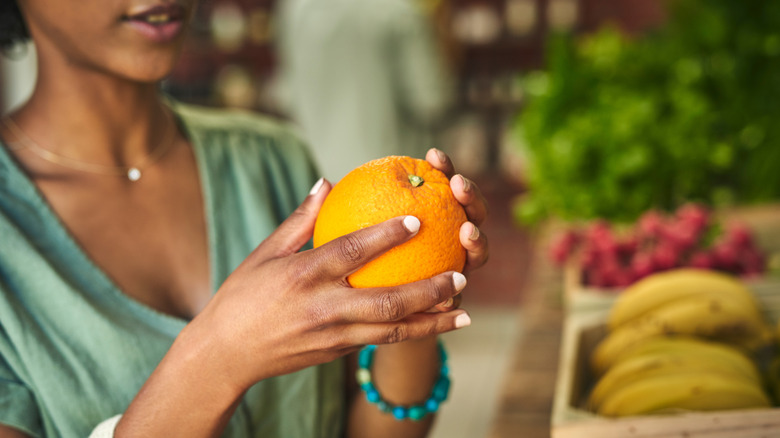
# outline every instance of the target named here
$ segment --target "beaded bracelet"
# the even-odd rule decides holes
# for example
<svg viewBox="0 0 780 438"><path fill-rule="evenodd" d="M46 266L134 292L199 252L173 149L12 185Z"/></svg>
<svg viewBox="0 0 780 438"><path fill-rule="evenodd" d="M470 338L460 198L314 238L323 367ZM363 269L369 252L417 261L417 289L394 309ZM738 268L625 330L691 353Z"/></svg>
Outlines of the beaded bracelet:
<svg viewBox="0 0 780 438"><path fill-rule="evenodd" d="M439 408L440 404L447 399L450 386L449 369L447 365L447 354L440 340L438 346L441 364L439 376L430 395L424 403L406 406L402 405L396 405L384 400L372 382L371 368L376 345L369 345L360 350L358 358L358 369L356 373L356 377L361 389L365 392L367 400L371 403L376 404L382 412L390 413L398 420L410 419L416 421L421 420L428 415L436 412Z"/></svg>

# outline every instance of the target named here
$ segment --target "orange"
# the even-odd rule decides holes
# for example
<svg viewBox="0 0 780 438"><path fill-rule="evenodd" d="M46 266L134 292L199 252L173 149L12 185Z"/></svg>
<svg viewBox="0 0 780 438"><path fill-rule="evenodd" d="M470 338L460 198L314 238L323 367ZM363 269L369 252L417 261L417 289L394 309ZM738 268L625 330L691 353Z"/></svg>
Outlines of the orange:
<svg viewBox="0 0 780 438"><path fill-rule="evenodd" d="M423 279L451 270L462 271L465 263L466 253L459 240L459 228L467 219L465 211L452 194L447 176L424 160L398 156L390 156L369 162L351 171L334 186L328 195L318 215L313 236L314 248L341 236L398 216L412 215L418 218L421 224L418 234L408 241L392 249L371 261L348 277L349 283L355 288L393 286Z"/></svg>

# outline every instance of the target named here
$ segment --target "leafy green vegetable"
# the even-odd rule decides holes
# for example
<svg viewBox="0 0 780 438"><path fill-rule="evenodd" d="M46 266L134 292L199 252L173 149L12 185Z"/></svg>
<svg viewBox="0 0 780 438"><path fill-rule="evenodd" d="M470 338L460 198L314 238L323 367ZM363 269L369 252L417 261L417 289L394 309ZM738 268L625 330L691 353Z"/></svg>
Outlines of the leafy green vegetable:
<svg viewBox="0 0 780 438"><path fill-rule="evenodd" d="M519 116L515 129L529 157L528 179L529 193L517 214L525 223L555 215L568 220L602 218L613 221L632 221L650 207L670 211L689 200L716 206L771 201L780 198L780 1L682 0L672 3L669 22L662 29L634 40L609 27L582 38L566 35L550 36L546 70L529 73L523 79L529 103Z"/></svg>

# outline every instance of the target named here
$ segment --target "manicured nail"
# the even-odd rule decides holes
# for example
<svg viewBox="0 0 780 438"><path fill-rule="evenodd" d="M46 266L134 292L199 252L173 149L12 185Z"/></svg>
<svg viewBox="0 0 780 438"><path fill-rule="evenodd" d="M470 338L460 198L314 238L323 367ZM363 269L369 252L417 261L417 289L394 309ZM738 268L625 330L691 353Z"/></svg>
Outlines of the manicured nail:
<svg viewBox="0 0 780 438"><path fill-rule="evenodd" d="M454 303L454 299L451 297L440 305L446 308L452 307Z"/></svg>
<svg viewBox="0 0 780 438"><path fill-rule="evenodd" d="M420 228L421 224L418 218L414 216L406 216L403 220L403 226L411 233L416 233Z"/></svg>
<svg viewBox="0 0 780 438"><path fill-rule="evenodd" d="M443 164L447 162L447 158L446 154L442 151L438 149L434 149L439 160Z"/></svg>
<svg viewBox="0 0 780 438"><path fill-rule="evenodd" d="M461 291L465 287L467 282L466 277L462 274L458 272L454 272L453 275L453 282L454 286L457 291Z"/></svg>
<svg viewBox="0 0 780 438"><path fill-rule="evenodd" d="M312 187L309 193L309 195L314 195L318 193L322 186L324 182L324 178L320 178Z"/></svg>
<svg viewBox="0 0 780 438"><path fill-rule="evenodd" d="M453 179L458 178L460 181L461 186L462 190L464 193L469 191L470 189L470 184L466 178L459 174L458 174L453 177Z"/></svg>
<svg viewBox="0 0 780 438"><path fill-rule="evenodd" d="M479 229L473 224L471 224L472 228L471 232L468 237L469 240L474 241L478 240L480 233Z"/></svg>
<svg viewBox="0 0 780 438"><path fill-rule="evenodd" d="M471 325L471 319L467 313L463 313L455 317L454 323L456 328L462 328Z"/></svg>

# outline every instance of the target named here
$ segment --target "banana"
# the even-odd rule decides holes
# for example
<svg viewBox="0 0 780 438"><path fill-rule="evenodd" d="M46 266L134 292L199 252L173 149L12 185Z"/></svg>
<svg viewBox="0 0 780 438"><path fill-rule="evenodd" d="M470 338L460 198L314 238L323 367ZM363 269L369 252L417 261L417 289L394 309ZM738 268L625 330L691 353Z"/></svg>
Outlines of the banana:
<svg viewBox="0 0 780 438"><path fill-rule="evenodd" d="M751 291L738 279L723 273L709 270L686 268L660 272L646 277L638 281L624 290L614 304L609 316L608 325L610 329L615 329L652 311L669 303L695 295L706 294L714 292L722 292L746 303L755 304L755 299Z"/></svg>
<svg viewBox="0 0 780 438"><path fill-rule="evenodd" d="M608 333L606 337L599 342L591 353L590 360L591 370L596 376L600 376L606 372L613 364L617 362L619 356L629 349L632 346L646 339L663 335L660 327L652 324L645 320L639 320L627 325L622 326Z"/></svg>
<svg viewBox="0 0 780 438"><path fill-rule="evenodd" d="M728 293L720 292L709 292L709 293L691 296L679 299L645 314L642 318L646 318L653 324L660 325L664 333L673 334L684 334L712 338L737 338L755 336L760 336L765 332L767 325L760 310L756 304L743 301Z"/></svg>
<svg viewBox="0 0 780 438"><path fill-rule="evenodd" d="M720 342L711 341L690 336L657 336L646 339L630 347L617 357L615 361L615 366L619 365L634 358L647 357L686 355L710 358L717 361L726 362L733 368L740 370L747 376L755 376L757 372L756 362L742 349Z"/></svg>
<svg viewBox="0 0 780 438"><path fill-rule="evenodd" d="M683 371L715 372L732 375L734 379L742 379L757 385L762 384L761 376L756 365L746 356L733 348L690 340L679 340L662 348L649 351L646 347L640 355L635 352L628 357L624 357L604 374L591 391L588 400L588 405L591 410L597 410L610 395L627 385L648 378Z"/></svg>
<svg viewBox="0 0 780 438"><path fill-rule="evenodd" d="M738 348L745 352L756 353L765 348L771 346L775 339L775 336L770 326L766 325L763 329L759 328L760 332L739 336L725 336L719 339L721 342L729 344Z"/></svg>
<svg viewBox="0 0 780 438"><path fill-rule="evenodd" d="M761 386L744 379L734 378L734 375L715 372L705 372L694 370L648 377L626 385L611 394L599 407L598 414L606 416L624 416L656 413L674 409L693 410L719 410L770 407L770 401Z"/></svg>
<svg viewBox="0 0 780 438"><path fill-rule="evenodd" d="M738 345L766 336L767 325L757 306L753 303L734 298L733 294L725 292L712 292L705 294L693 295L667 303L634 320L621 325L616 329L610 331L606 338L597 345L591 356L592 369L596 375L601 375L612 365L623 352L633 345L647 338L662 335L687 335L721 340Z"/></svg>

